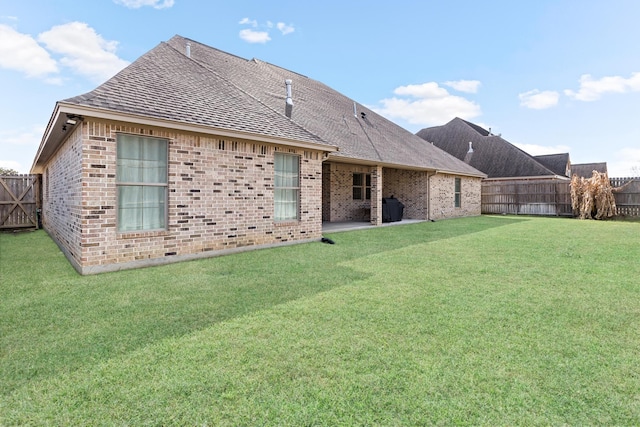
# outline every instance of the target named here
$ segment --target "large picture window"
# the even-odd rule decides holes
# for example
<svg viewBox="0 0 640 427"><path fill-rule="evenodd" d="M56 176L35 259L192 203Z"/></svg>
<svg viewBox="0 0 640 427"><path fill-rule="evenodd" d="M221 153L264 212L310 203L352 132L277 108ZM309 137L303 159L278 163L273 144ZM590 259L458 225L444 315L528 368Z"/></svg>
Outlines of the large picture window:
<svg viewBox="0 0 640 427"><path fill-rule="evenodd" d="M116 176L118 204L117 222L119 231L123 232L166 229L167 181L167 171L168 143L166 139L154 138L123 134L117 134L117 167Z"/></svg>
<svg viewBox="0 0 640 427"><path fill-rule="evenodd" d="M280 153L275 153L274 160L275 177L274 200L274 219L278 221L298 220L298 213L300 185L299 172L299 156Z"/></svg>

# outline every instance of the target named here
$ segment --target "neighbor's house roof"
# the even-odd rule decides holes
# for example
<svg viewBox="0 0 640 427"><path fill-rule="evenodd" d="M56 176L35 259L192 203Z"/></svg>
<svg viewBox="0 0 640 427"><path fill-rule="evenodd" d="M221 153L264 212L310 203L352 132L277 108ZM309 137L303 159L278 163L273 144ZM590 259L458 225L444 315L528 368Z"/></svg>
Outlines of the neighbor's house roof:
<svg viewBox="0 0 640 427"><path fill-rule="evenodd" d="M572 175L577 175L580 177L591 178L594 170L600 173L607 173L607 162L600 162L598 163L590 163L576 164L572 164Z"/></svg>
<svg viewBox="0 0 640 427"><path fill-rule="evenodd" d="M533 156L534 159L550 170L556 174L560 176L564 176L571 177L571 165L569 153L559 153L557 154L553 154Z"/></svg>
<svg viewBox="0 0 640 427"><path fill-rule="evenodd" d="M427 128L420 130L417 135L461 160L465 160L473 167L487 174L488 178L556 176L566 177L567 162L561 169L559 166L560 160L568 159L568 154L563 154L540 161L502 138L493 134L479 126L459 118L455 118L445 125ZM473 152L469 152L470 142L472 146Z"/></svg>
<svg viewBox="0 0 640 427"><path fill-rule="evenodd" d="M162 126L320 149L330 152L332 160L437 171L480 177L484 174L436 147L432 146L413 134L320 82L286 69L255 59L248 60L179 36L175 36L142 56L112 78L91 92L61 101L57 104L34 164L34 170L45 163L49 145L60 144L63 139L60 129L68 114L117 119L137 123L152 122ZM290 119L285 113L286 97L285 82L291 79L293 106ZM188 43L190 55L186 54Z"/></svg>

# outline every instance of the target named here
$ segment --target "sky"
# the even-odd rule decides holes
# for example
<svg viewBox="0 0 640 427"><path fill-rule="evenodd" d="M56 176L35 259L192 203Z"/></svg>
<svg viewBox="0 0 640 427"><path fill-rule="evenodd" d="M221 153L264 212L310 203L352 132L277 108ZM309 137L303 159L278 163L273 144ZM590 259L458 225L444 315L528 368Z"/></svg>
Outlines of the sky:
<svg viewBox="0 0 640 427"><path fill-rule="evenodd" d="M89 92L155 46L177 34L244 58L256 58L316 79L415 133L423 128L442 125L457 116L487 128L532 155L569 152L572 163L607 162L610 177L640 176L640 2L633 0L484 0L306 1L97 0L0 0L0 166L28 174L56 101Z"/></svg>

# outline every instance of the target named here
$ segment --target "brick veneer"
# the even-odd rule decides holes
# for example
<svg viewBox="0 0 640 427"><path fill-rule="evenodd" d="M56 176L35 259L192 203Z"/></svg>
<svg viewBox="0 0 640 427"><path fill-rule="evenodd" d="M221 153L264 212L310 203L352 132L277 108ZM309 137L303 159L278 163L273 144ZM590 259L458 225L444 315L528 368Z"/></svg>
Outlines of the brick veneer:
<svg viewBox="0 0 640 427"><path fill-rule="evenodd" d="M431 220L468 216L475 216L481 214L481 178L461 177L461 205L459 208L455 207L455 180L456 176L447 174L437 174L430 176L430 185L432 192L430 198Z"/></svg>
<svg viewBox="0 0 640 427"><path fill-rule="evenodd" d="M214 255L247 247L315 240L321 238L322 155L320 151L291 148L246 140L233 140L170 130L87 119L74 132L48 164L45 171L44 216L45 227L81 273L94 273ZM116 149L116 132L165 138L169 139L168 228L161 231L123 233L117 232ZM273 220L274 155L276 151L300 155L301 191L299 221L279 223Z"/></svg>
<svg viewBox="0 0 640 427"><path fill-rule="evenodd" d="M83 155L82 140L82 131L79 126L73 130L67 141L54 155L48 165L43 176L42 220L43 226L75 266L81 264L82 250L82 218L83 214L81 196L83 191L82 174L82 159Z"/></svg>
<svg viewBox="0 0 640 427"><path fill-rule="evenodd" d="M428 220L480 215L480 198L481 178L461 177L461 208L455 208L454 201L455 175L393 168L382 168L382 198L394 196L404 204L404 219ZM354 200L352 195L353 173L373 173L376 167L339 163L326 162L323 166L323 220L331 222L370 220L366 215L372 206L370 200Z"/></svg>

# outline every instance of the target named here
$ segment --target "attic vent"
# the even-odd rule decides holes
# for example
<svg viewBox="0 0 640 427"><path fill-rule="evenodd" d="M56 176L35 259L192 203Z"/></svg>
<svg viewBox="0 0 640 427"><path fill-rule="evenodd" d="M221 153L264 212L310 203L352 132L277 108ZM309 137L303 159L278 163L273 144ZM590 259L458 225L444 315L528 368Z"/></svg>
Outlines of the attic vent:
<svg viewBox="0 0 640 427"><path fill-rule="evenodd" d="M467 153L472 153L474 152L472 144L473 144L472 141L469 141L469 148Z"/></svg>
<svg viewBox="0 0 640 427"><path fill-rule="evenodd" d="M186 51L185 53L188 58L192 57L191 56L191 46L190 42L187 42L186 45Z"/></svg>
<svg viewBox="0 0 640 427"><path fill-rule="evenodd" d="M361 116L363 120L364 119L366 118L366 114L365 112L361 112Z"/></svg>

